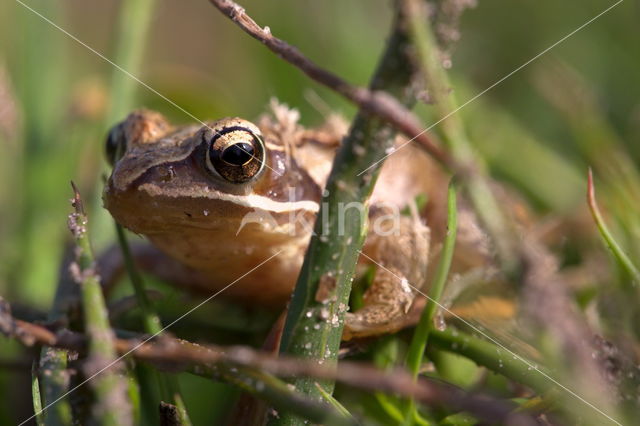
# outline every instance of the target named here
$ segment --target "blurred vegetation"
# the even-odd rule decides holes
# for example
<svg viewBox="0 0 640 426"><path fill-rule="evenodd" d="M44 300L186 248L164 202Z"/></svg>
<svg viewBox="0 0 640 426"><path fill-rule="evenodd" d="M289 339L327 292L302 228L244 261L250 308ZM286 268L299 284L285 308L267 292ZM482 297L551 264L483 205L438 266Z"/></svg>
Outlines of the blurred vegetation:
<svg viewBox="0 0 640 426"><path fill-rule="evenodd" d="M593 166L599 205L614 237L637 266L640 260L640 87L636 73L640 67L640 2L627 0L459 112L472 143L488 164L491 174L516 192L534 208L541 233L552 232L551 245L564 270L582 278L568 282L571 299L598 332L632 354L639 354L638 289L608 255L586 204L586 167ZM71 238L65 225L69 211L69 180L76 181L85 200L94 247L98 253L116 241L113 225L100 200L102 175L108 170L102 151L106 130L132 107L146 107L160 111L179 124L193 120L158 96L126 78L108 63L15 1L0 2L0 198L0 295L12 304L17 317L45 319L54 297L60 265ZM303 124L319 125L329 109L351 117L356 109L337 95L316 84L242 33L205 1L147 1L148 10L130 10L118 25L119 14L126 2L24 0L27 5L134 74L150 86L201 119L236 115L255 119L273 96L300 110ZM464 13L459 30L461 38L452 49L449 76L460 105L612 4L603 0L535 1L479 0L478 6ZM248 0L241 4L271 31L299 48L318 63L358 85L366 85L383 46L392 18L389 0L327 0L320 2L285 0L278 3ZM259 345L273 318L216 301L172 330L180 337ZM10 424L28 417L33 411L31 392L31 360L35 354L4 338L0 342L0 363L24 361L22 368L0 369L0 424ZM433 367L427 374L470 389L481 388L508 398L515 394L503 375L487 372L466 359L435 347L427 351ZM234 387L183 373L179 380L193 424L211 424L227 416L239 391ZM398 402L383 395L367 395L338 387L335 395L351 413L379 423L393 423ZM166 297L154 303L166 324L196 302L162 283L153 283ZM408 339L387 337L359 357L384 365L380 357L403 360ZM141 44L132 58L117 55L119 40L144 20L149 27L144 51ZM447 424L471 424L455 413L424 413ZM437 116L429 105L419 105L417 110L427 124ZM140 312L129 312L121 320L122 324L136 324ZM115 299L133 293L130 286L119 286ZM637 402L637 385L629 383L627 397ZM119 90L120 84L131 85L132 97ZM627 413L638 414L638 408L631 403ZM175 300L184 300L184 310L176 306Z"/></svg>

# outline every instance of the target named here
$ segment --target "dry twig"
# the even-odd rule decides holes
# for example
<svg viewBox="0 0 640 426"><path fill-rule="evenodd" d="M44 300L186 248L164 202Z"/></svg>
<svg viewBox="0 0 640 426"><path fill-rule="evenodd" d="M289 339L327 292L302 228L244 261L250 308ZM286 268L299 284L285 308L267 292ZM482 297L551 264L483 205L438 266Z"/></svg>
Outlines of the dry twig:
<svg viewBox="0 0 640 426"><path fill-rule="evenodd" d="M536 424L531 418L522 414L513 413L514 405L484 396L470 394L448 385L422 380L415 382L410 374L401 369L383 372L369 365L354 362L344 361L336 365L321 365L311 360L288 357L275 357L269 353L265 353L246 347L224 347L213 345L201 345L178 339L167 337L163 337L156 341L140 345L145 336L140 336L140 339L115 339L114 346L120 354L128 353L132 356L139 359L171 366L172 371L188 370L195 365L216 365L225 363L257 369L277 376L288 377L310 376L318 379L335 380L354 387L366 390L377 390L412 398L426 404L440 406L445 405L455 409L467 411L487 421L509 424L531 425ZM19 337L24 344L39 344L82 352L86 350L87 340L84 335L64 329L54 332L40 325L13 319L7 309L0 313L1 331L13 337Z"/></svg>
<svg viewBox="0 0 640 426"><path fill-rule="evenodd" d="M415 141L444 166L456 171L462 171L461 166L457 165L447 152L441 149L438 141L424 130L426 128L414 114L400 103L396 98L383 91L372 91L365 88L352 85L333 73L322 68L305 56L295 47L272 35L268 27L262 28L248 15L243 8L233 1L229 0L210 0L211 3L249 35L262 43L273 52L302 71L312 79L321 84L332 89L357 105L363 110L375 115L386 121L408 137Z"/></svg>

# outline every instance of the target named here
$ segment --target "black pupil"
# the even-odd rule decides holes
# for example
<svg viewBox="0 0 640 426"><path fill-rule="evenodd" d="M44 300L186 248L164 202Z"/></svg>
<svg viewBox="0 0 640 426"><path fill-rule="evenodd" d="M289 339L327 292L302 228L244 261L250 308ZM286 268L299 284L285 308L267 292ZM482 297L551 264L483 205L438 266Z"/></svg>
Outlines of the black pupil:
<svg viewBox="0 0 640 426"><path fill-rule="evenodd" d="M239 142L228 147L224 150L221 157L223 161L229 164L240 166L245 164L252 158L254 154L254 150L253 146L249 143L245 142Z"/></svg>

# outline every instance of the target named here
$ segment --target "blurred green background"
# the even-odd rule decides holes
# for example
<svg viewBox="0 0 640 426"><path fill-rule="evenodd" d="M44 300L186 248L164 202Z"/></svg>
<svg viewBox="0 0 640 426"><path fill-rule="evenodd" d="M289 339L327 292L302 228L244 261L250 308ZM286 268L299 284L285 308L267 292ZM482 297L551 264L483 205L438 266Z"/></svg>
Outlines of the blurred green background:
<svg viewBox="0 0 640 426"><path fill-rule="evenodd" d="M50 306L68 233L65 222L69 211L70 179L79 185L90 208L91 230L96 249L102 249L114 242L113 224L100 205L101 177L108 170L102 153L106 130L132 106L158 109L177 123L189 123L191 118L160 97L127 78L121 71L14 0L0 2L0 269L0 295L14 304L45 312ZM493 173L521 191L542 215L578 215L587 213L584 197L587 165L593 165L602 181L601 201L617 209L616 228L624 230L623 242L632 254L640 254L637 180L636 164L640 156L640 30L640 2L627 0L460 111L476 146L488 162ZM255 119L273 96L300 110L303 124L320 124L328 109L352 116L354 108L336 95L314 83L239 30L205 0L158 0L149 4L150 13L118 17L124 2L23 0L25 4L111 60L128 69L141 80L201 120L234 115ZM460 41L453 47L451 74L459 103L465 102L614 3L600 0L551 1L547 0L482 1L462 16ZM356 84L366 85L384 44L391 18L391 3L386 0L263 1L248 0L241 3L260 25L268 25L273 33L295 45L316 62ZM0 386L6 393L0 406L0 423L12 422L29 414L28 379L29 370L22 365L12 372L0 371ZM128 30L148 18L147 49L133 58L122 57L117 43L137 43L127 39ZM23 351L4 339L0 343L0 362L22 358ZM192 410L197 424L215 418L215 412ZM417 107L426 124L430 124L429 106ZM113 85L131 84L133 98ZM190 395L187 404L197 405L198 395ZM616 184L619 177L630 178L623 184Z"/></svg>

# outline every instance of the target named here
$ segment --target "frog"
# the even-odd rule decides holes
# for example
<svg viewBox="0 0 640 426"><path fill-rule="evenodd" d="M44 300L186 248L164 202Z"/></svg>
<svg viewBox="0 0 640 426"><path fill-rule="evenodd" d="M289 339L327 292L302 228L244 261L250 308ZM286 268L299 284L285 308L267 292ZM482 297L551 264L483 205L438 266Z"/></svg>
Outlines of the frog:
<svg viewBox="0 0 640 426"><path fill-rule="evenodd" d="M221 296L245 304L278 309L285 307L293 291L325 192L324 188L335 156L347 131L346 120L330 115L321 126L310 128L301 125L298 111L273 101L271 111L254 122L236 117L174 127L161 113L143 109L134 111L111 129L106 141L107 154L113 167L103 193L104 206L119 224L149 240L160 260L152 273L198 293ZM393 232L374 232L370 225L358 263L364 265L376 265L375 274L363 297L363 307L345 314L344 339L350 339L396 332L406 326L406 318L418 295L424 292L434 228L424 221L428 215L419 211L414 200L422 194L428 194L431 206L442 206L446 191L446 177L425 152L412 144L386 158L367 206L369 223L393 212ZM440 208L433 210L431 217L443 216ZM399 214L409 206L411 214Z"/></svg>

